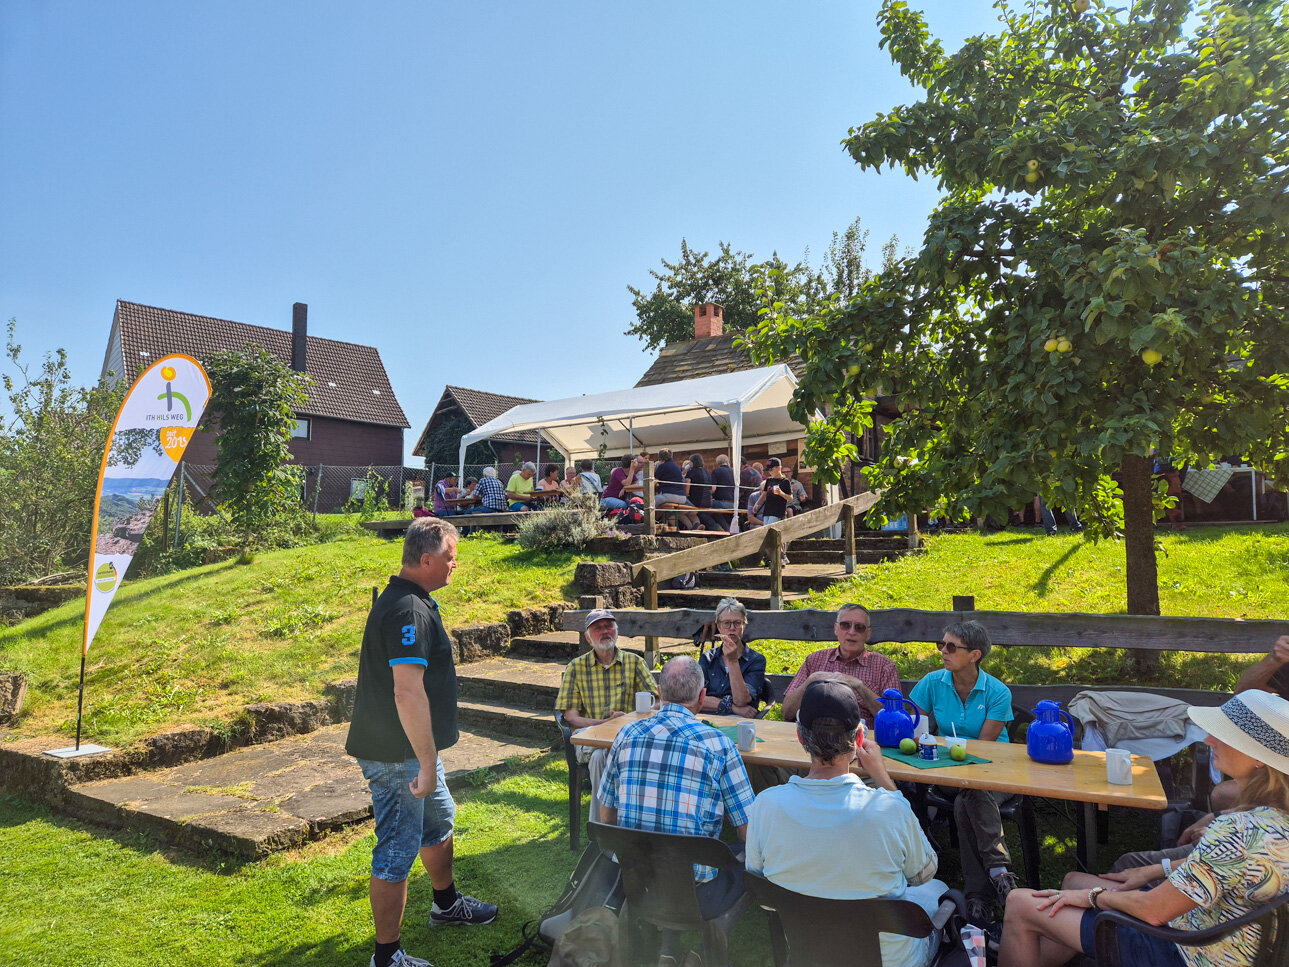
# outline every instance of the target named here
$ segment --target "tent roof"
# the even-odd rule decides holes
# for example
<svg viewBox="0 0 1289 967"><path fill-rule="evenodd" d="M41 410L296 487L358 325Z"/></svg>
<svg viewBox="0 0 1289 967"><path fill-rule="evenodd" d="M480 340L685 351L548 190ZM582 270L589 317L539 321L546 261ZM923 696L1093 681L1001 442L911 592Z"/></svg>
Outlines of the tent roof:
<svg viewBox="0 0 1289 967"><path fill-rule="evenodd" d="M675 449L728 449L731 444L731 420L741 418L741 445L783 441L804 436L805 428L790 418L786 409L797 382L787 364L687 380L517 406L462 438L462 446L496 435L534 429L570 459L597 456L603 443L605 456L669 447Z"/></svg>

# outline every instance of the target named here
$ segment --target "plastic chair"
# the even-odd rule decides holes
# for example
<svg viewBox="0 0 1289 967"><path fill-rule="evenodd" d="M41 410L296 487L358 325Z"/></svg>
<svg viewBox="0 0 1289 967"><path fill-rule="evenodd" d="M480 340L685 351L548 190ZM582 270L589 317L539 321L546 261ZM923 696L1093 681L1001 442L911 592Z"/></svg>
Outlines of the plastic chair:
<svg viewBox="0 0 1289 967"><path fill-rule="evenodd" d="M742 869L742 864L727 844L711 837L671 834L631 829L592 822L587 825L591 836L602 850L615 854L622 870L626 901L621 913L622 922L621 937L625 964L635 964L639 946L638 927L643 922L664 931L697 930L703 933L703 964L707 967L721 967L728 964L728 933L748 904L749 897L744 893L724 912L712 919L704 919L699 903L693 869L695 864L723 869Z"/></svg>
<svg viewBox="0 0 1289 967"><path fill-rule="evenodd" d="M1289 963L1289 892L1243 916L1201 931L1178 930L1165 926L1155 926L1118 911L1102 911L1096 917L1094 939L1095 961L1098 967L1119 967L1123 962L1120 956L1117 933L1118 926L1127 926L1183 946L1199 946L1215 942L1241 927L1250 924L1258 924L1261 928L1259 945L1251 967L1286 967Z"/></svg>
<svg viewBox="0 0 1289 967"><path fill-rule="evenodd" d="M563 740L563 749L568 769L569 825L570 849L575 852L580 848L581 810L584 777L589 785L589 767L584 763L579 763L577 759L577 747L571 743L572 728L566 721L562 711L556 710L554 714L555 721L561 732Z"/></svg>
<svg viewBox="0 0 1289 967"><path fill-rule="evenodd" d="M1002 802L999 808L1003 820L1016 823L1019 829L1022 847L1022 865L1027 886L1032 889L1041 889L1039 870L1040 850L1033 804L1029 796L1015 795ZM914 803L922 825L929 831L944 819L949 830L951 846L959 848L957 828L953 820L953 790L945 787L919 785ZM1013 705L1013 721L1007 724L1009 739L1014 742L1022 740L1021 727L1033 720L1033 714L1026 710ZM935 820L930 817L929 806L936 809Z"/></svg>
<svg viewBox="0 0 1289 967"><path fill-rule="evenodd" d="M770 912L775 967L791 964L809 967L868 967L882 964L879 933L890 933L916 938L928 937L934 929L943 929L956 915L965 920L965 900L957 889L945 892L935 916L929 917L918 904L905 900L874 899L844 900L812 897L784 888L751 871L744 873L745 888L757 904ZM946 930L946 941L931 962L938 967L969 963L960 942Z"/></svg>

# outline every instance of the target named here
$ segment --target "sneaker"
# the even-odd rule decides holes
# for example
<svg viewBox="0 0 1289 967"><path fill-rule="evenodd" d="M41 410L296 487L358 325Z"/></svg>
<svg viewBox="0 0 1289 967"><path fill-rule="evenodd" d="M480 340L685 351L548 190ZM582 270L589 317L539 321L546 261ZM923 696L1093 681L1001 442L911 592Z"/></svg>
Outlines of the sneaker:
<svg viewBox="0 0 1289 967"><path fill-rule="evenodd" d="M408 955L405 950L399 949L394 955L390 962L390 967L434 967L428 961ZM371 959L369 967L375 967L375 955Z"/></svg>
<svg viewBox="0 0 1289 967"><path fill-rule="evenodd" d="M429 922L430 927L457 925L469 926L490 924L496 919L499 907L459 893L457 899L447 910L441 910L437 903L432 904Z"/></svg>
<svg viewBox="0 0 1289 967"><path fill-rule="evenodd" d="M976 895L966 897L967 913L967 921L983 929L988 927L993 920L994 910L994 902L988 898Z"/></svg>
<svg viewBox="0 0 1289 967"><path fill-rule="evenodd" d="M1015 874L1009 870L1004 870L991 878L999 902L1005 904L1008 896L1012 890L1018 886L1018 880Z"/></svg>

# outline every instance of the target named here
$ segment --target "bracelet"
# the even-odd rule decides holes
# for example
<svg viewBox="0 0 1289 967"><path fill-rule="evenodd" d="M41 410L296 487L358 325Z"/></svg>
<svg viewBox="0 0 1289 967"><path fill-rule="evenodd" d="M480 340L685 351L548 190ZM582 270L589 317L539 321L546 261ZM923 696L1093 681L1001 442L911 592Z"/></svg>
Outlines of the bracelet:
<svg viewBox="0 0 1289 967"><path fill-rule="evenodd" d="M1089 907L1095 910L1100 910L1098 899L1101 893L1105 892L1105 887L1098 886L1090 889L1088 895Z"/></svg>
<svg viewBox="0 0 1289 967"><path fill-rule="evenodd" d="M1161 865L1165 876L1171 875L1172 868L1171 859L1165 856L1161 858Z"/></svg>

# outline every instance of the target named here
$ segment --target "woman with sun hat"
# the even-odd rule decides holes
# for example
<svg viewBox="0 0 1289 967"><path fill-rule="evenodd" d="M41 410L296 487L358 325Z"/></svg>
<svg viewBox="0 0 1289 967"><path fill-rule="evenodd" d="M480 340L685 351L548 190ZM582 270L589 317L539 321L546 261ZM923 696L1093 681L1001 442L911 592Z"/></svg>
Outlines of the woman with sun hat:
<svg viewBox="0 0 1289 967"><path fill-rule="evenodd" d="M1127 882L1104 879L1085 890L1016 890L1008 897L999 960L1000 967L1064 964L1079 952L1093 957L1093 926L1098 909L1116 909L1149 923L1191 931L1203 930L1239 917L1289 891L1289 701L1268 692L1253 690L1240 693L1219 707L1190 707L1189 716L1207 733L1215 765L1234 780L1240 792L1236 810L1216 817L1189 856L1168 871L1163 866L1139 868ZM1130 928L1118 928L1121 957L1136 967L1229 967L1253 963L1260 941L1260 927L1249 924L1206 946L1181 946ZM1139 889L1154 880L1163 880L1153 888Z"/></svg>

